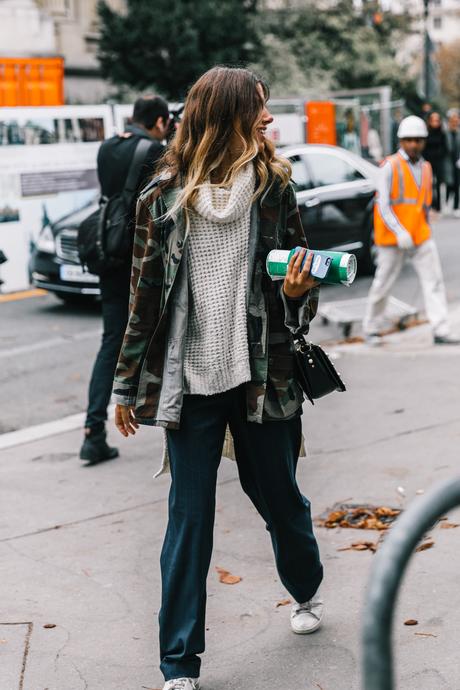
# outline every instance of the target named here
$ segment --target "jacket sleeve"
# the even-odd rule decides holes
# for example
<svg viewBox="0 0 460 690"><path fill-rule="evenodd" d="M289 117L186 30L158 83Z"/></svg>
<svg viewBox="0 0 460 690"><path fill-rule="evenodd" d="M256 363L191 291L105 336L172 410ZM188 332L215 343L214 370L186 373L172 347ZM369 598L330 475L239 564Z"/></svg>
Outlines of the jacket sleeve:
<svg viewBox="0 0 460 690"><path fill-rule="evenodd" d="M289 298L285 295L282 283L280 286L280 295L284 305L285 313L285 326L294 334L308 334L310 321L314 318L317 312L319 297L319 287L312 288L300 298L296 299ZM287 229L283 249L290 250L298 246L303 247L308 247L307 242L302 224L294 190L291 184L288 189Z"/></svg>
<svg viewBox="0 0 460 690"><path fill-rule="evenodd" d="M114 381L113 394L116 402L126 406L135 404L140 375L145 355L152 335L159 321L164 270L161 254L160 235L160 225L153 219L151 209L154 197L151 192L139 198L136 211L136 223L133 252L130 293L130 315L118 361Z"/></svg>

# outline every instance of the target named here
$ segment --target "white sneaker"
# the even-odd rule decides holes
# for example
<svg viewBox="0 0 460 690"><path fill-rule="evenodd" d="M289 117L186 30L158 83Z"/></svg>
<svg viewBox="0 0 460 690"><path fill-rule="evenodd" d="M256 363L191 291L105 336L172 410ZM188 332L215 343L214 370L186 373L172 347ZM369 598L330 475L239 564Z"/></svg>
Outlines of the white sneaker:
<svg viewBox="0 0 460 690"><path fill-rule="evenodd" d="M318 629L322 623L324 606L322 598L316 594L310 601L303 603L297 603L292 606L291 613L291 627L293 632L297 634L307 634L312 633Z"/></svg>
<svg viewBox="0 0 460 690"><path fill-rule="evenodd" d="M200 685L198 679L188 678L183 677L183 678L174 679L167 681L164 686L163 690L200 690Z"/></svg>
<svg viewBox="0 0 460 690"><path fill-rule="evenodd" d="M364 340L367 345L371 347L378 347L384 344L384 340L382 336L380 334L376 333L371 333L373 334L367 334L364 336Z"/></svg>

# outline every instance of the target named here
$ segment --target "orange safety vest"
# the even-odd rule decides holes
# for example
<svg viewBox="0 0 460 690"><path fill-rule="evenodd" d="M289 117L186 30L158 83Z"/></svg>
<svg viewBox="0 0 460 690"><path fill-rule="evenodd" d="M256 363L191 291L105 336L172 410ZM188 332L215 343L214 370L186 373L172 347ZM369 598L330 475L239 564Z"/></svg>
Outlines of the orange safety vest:
<svg viewBox="0 0 460 690"><path fill-rule="evenodd" d="M432 171L430 163L424 161L422 165L422 175L420 188L418 187L408 162L398 153L387 158L392 167L392 183L390 197L390 203L393 212L401 224L410 234L415 245L420 245L431 237L431 229L427 219L427 214L432 202ZM397 245L396 236L385 223L382 217L377 202L374 206L374 221L375 245Z"/></svg>

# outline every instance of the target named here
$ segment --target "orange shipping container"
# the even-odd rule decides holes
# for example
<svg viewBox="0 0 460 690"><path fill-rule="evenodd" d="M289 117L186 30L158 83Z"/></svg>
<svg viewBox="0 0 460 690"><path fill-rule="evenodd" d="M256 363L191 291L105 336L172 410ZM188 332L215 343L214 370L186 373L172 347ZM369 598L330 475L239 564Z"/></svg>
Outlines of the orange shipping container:
<svg viewBox="0 0 460 690"><path fill-rule="evenodd" d="M64 104L64 59L59 57L47 58L0 58L0 106L51 106Z"/></svg>

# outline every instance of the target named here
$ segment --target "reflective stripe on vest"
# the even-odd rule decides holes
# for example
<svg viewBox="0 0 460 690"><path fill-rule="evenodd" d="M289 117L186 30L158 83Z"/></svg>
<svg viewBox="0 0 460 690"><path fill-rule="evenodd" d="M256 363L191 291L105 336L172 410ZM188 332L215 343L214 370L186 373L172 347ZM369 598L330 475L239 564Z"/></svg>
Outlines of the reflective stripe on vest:
<svg viewBox="0 0 460 690"><path fill-rule="evenodd" d="M392 175L389 202L393 213L398 221L410 234L415 244L419 245L431 237L431 229L427 220L427 212L431 204L432 190L432 176L430 163L424 161L422 165L420 186L416 181L408 162L398 153L387 159L391 166ZM397 240L395 233L388 227L380 214L378 203L376 203L374 211L374 221L375 241L377 245L397 245Z"/></svg>
<svg viewBox="0 0 460 690"><path fill-rule="evenodd" d="M395 177L397 180L398 196L390 196L390 205L393 206L401 204L418 205L421 196L425 198L430 196L432 183L431 178L431 167L429 163L424 161L422 165L422 172L421 181L419 189L419 196L416 198L405 196L404 178L404 174L401 161L404 160L407 166L408 164L398 153L388 159L392 167L393 180ZM423 204L424 210L429 210L431 204ZM394 184L392 181L392 193L394 189ZM415 185L417 185L414 178Z"/></svg>

